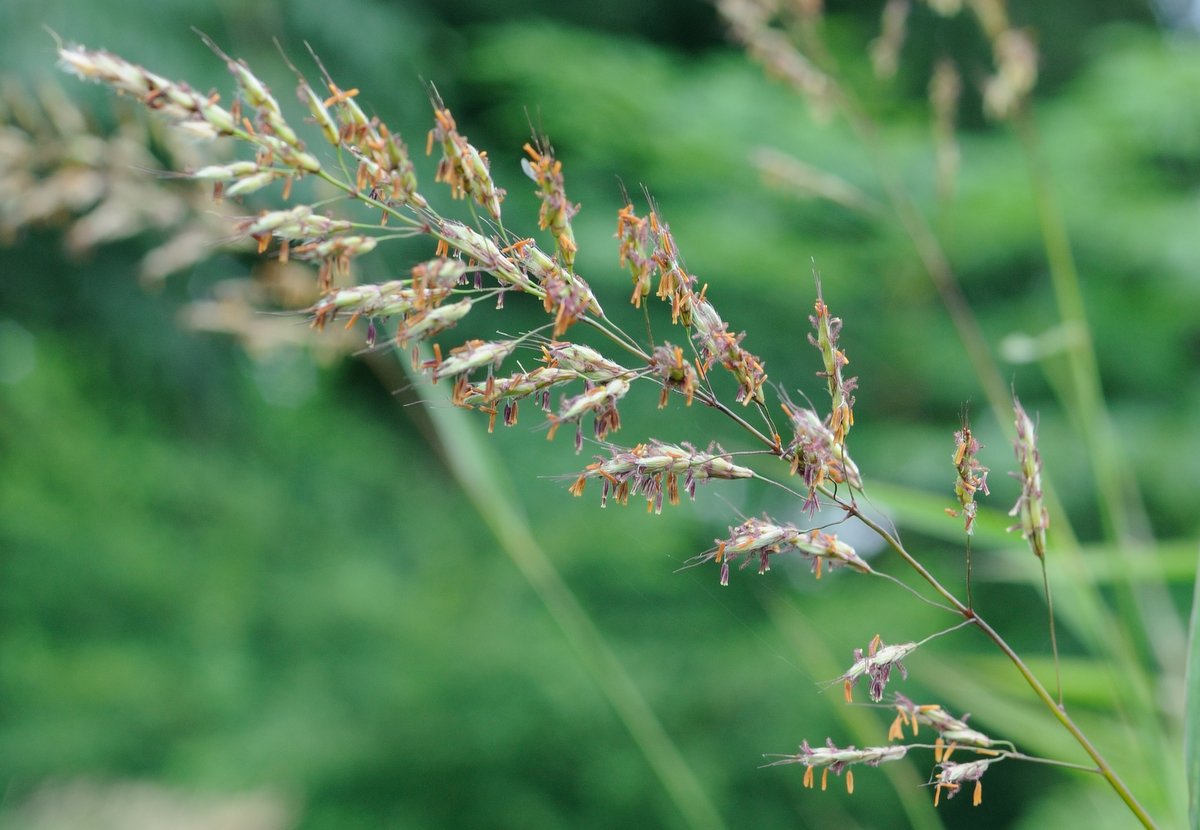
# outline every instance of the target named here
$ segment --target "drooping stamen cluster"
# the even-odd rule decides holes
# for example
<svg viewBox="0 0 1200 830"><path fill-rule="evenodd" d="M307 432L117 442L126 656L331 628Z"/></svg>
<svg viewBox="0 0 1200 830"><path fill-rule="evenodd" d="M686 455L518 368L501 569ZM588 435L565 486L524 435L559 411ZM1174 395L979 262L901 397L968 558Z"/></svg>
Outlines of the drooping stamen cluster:
<svg viewBox="0 0 1200 830"><path fill-rule="evenodd" d="M949 752L939 765L939 770L935 778L934 806L939 805L941 793L945 790L948 799L954 797L966 782L974 781L972 804L977 807L982 801L982 786L980 780L990 765L1002 758L984 758L962 763L955 762L948 760Z"/></svg>
<svg viewBox="0 0 1200 830"><path fill-rule="evenodd" d="M809 342L820 351L825 369L817 375L827 380L832 406L828 424L837 444L844 444L847 433L854 422L853 415L854 398L851 393L857 386L857 378L843 378L842 368L850 362L836 344L842 327L842 320L832 316L823 300L820 281L817 280L817 297L814 308L815 314L808 317L817 334L808 336Z"/></svg>
<svg viewBox="0 0 1200 830"><path fill-rule="evenodd" d="M1041 479L1041 459L1037 448L1035 427L1018 400L1014 398L1014 407L1017 438L1014 446L1019 469L1012 474L1021 484L1021 493L1009 516L1019 516L1019 522L1007 530L1020 530L1038 559L1044 559L1046 550L1046 535L1049 525L1049 515L1044 503Z"/></svg>
<svg viewBox="0 0 1200 830"><path fill-rule="evenodd" d="M580 374L572 370L544 366L508 377L500 378L489 377L484 385L470 384L463 377L456 383L452 398L453 404L466 408L477 408L490 415L488 431L493 432L497 413L497 404L504 400L503 421L506 426L513 426L517 421L519 400L535 395L543 412L549 413L551 388L582 379Z"/></svg>
<svg viewBox="0 0 1200 830"><path fill-rule="evenodd" d="M749 519L731 530L728 538L715 540L717 546L690 560L688 565L697 565L712 561L720 565L720 585L728 585L732 560L742 557L739 569L743 569L753 562L757 562L760 576L770 570L770 557L797 552L803 559L810 562L813 573L820 579L823 569L833 570L843 565L864 573L871 573L871 567L857 555L853 548L833 535L817 530L802 531L790 524L778 524L765 517Z"/></svg>
<svg viewBox="0 0 1200 830"><path fill-rule="evenodd" d="M486 153L478 150L457 130L455 120L434 89L431 88L431 102L434 108L435 124L428 134L426 154L431 154L434 142L438 142L442 150L442 156L437 166L436 181L448 184L454 198L469 197L483 207L496 222L500 221L500 205L504 197L504 190L497 188L490 174Z"/></svg>
<svg viewBox="0 0 1200 830"><path fill-rule="evenodd" d="M574 496L581 496L588 479L602 479L601 507L605 507L610 494L620 504L626 504L630 495L646 497L648 509L661 514L664 494L671 505L679 504L679 478L683 476L683 489L694 501L696 485L712 479L736 479L753 477L753 471L732 462L731 457L713 443L703 453L691 444L674 445L653 440L626 450L612 447L612 458L598 460L583 471L569 489Z"/></svg>
<svg viewBox="0 0 1200 830"><path fill-rule="evenodd" d="M579 210L579 205L571 203L566 196L561 161L554 157L553 149L546 140L535 136L534 144L525 144L524 149L531 159L522 159L522 170L538 185L537 196L541 202L539 213L539 228L551 231L555 238L558 255L568 272L573 268L577 247L571 221Z"/></svg>
<svg viewBox="0 0 1200 830"><path fill-rule="evenodd" d="M956 447L953 459L957 472L955 487L955 493L961 507L961 511L947 510L950 515L964 517L964 528L967 535L972 535L978 507L975 501L975 495L977 491L987 495L988 491L986 479L989 468L982 466L976 456L982 446L974 436L967 421L964 416L963 427L954 434Z"/></svg>
<svg viewBox="0 0 1200 830"><path fill-rule="evenodd" d="M652 374L658 378L662 384L659 405L660 410L666 406L671 390L675 390L685 395L686 405L690 406L698 385L698 374L692 364L684 359L682 348L668 343L663 343L654 349L648 367Z"/></svg>
<svg viewBox="0 0 1200 830"><path fill-rule="evenodd" d="M917 648L917 643L913 642L891 645L883 645L880 635L876 635L870 642L865 656L862 649L854 649L854 664L838 679L842 680L846 702L852 702L852 690L862 676L870 677L869 696L873 702L880 702L893 667L899 671L902 678L907 679L907 670L900 661Z"/></svg>
<svg viewBox="0 0 1200 830"><path fill-rule="evenodd" d="M797 754L784 756L768 765L803 764L807 767L803 779L803 785L807 788L814 787L814 768L823 767L821 786L822 791L826 790L828 774L831 771L838 775L846 772L847 793L853 793L853 772L848 768L859 764L874 768L882 763L899 760L905 757L908 749L905 745L895 745L858 749L853 746L839 748L828 738L825 746L814 748L804 739Z"/></svg>
<svg viewBox="0 0 1200 830"><path fill-rule="evenodd" d="M599 440L603 440L609 432L619 430L620 418L616 403L628 393L631 383L621 376L601 385L596 385L586 382L585 391L577 395L564 399L557 412L549 415L550 427L547 437L551 441L559 427L564 423L575 423L580 426L581 419L589 412L594 415L594 436ZM577 428L575 439L575 448L577 453L581 451L583 440L581 428Z"/></svg>
<svg viewBox="0 0 1200 830"><path fill-rule="evenodd" d="M935 746L935 760L942 760L940 747L945 744L985 748L990 747L996 742L985 734L968 726L967 721L969 715L964 715L961 719L953 717L940 706L935 704L918 705L900 693L896 693L893 700L898 714L889 728L888 736L889 740L902 740L904 736L904 726L910 727L914 739L918 734L920 725L930 726L938 733L937 746Z"/></svg>
<svg viewBox="0 0 1200 830"><path fill-rule="evenodd" d="M792 474L800 474L809 492L805 504L805 509L813 513L819 506L817 489L828 480L838 484L845 483L856 489L861 489L863 485L858 468L846 452L843 445L837 441L832 430L813 410L795 406L785 399L783 409L790 419L794 435L793 439L783 450L782 458L790 460Z"/></svg>

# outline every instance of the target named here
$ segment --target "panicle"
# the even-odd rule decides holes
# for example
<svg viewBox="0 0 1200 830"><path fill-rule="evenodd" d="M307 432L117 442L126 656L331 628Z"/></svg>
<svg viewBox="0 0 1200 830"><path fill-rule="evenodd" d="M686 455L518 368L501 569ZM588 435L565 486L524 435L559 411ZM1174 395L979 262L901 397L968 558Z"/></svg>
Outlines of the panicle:
<svg viewBox="0 0 1200 830"><path fill-rule="evenodd" d="M1002 759L994 758L984 758L962 763L944 760L939 765L939 771L935 778L935 789L934 802L935 806L939 803L941 794L945 791L948 799L957 794L966 782L975 782L972 801L973 806L978 806L982 800L981 778L991 764Z"/></svg>
<svg viewBox="0 0 1200 830"><path fill-rule="evenodd" d="M352 258L371 252L379 244L376 237L353 234L343 234L324 240L313 240L291 248L291 255L300 260L321 262L318 277L321 292L329 291L336 275L347 273Z"/></svg>
<svg viewBox="0 0 1200 830"><path fill-rule="evenodd" d="M568 369L593 382L606 382L619 377L629 377L632 373L626 368L607 358L591 347L575 343L553 341L542 347L544 361L547 366Z"/></svg>
<svg viewBox="0 0 1200 830"><path fill-rule="evenodd" d="M805 98L818 120L827 120L834 107L837 94L836 84L793 45L782 30L771 25L780 3L764 3L759 0L718 0L716 8L729 26L734 39L743 44L751 57L762 65L768 74L781 80ZM800 0L786 6L806 21L819 14L820 0ZM797 25L790 21L783 21L786 26Z"/></svg>
<svg viewBox="0 0 1200 830"><path fill-rule="evenodd" d="M435 358L422 363L422 369L429 373L434 384L443 377L451 377L468 374L475 369L487 366L497 367L511 354L518 344L518 340L488 341L472 339L452 349L449 357L442 360L440 350L435 344Z"/></svg>
<svg viewBox="0 0 1200 830"><path fill-rule="evenodd" d="M682 348L665 342L654 349L648 367L663 385L659 403L660 409L665 407L671 390L676 390L685 396L686 404L690 407L698 384L698 374L694 366L684 359Z"/></svg>
<svg viewBox="0 0 1200 830"><path fill-rule="evenodd" d="M68 45L58 49L60 68L83 79L105 83L118 91L132 95L149 108L158 111L178 125L188 124L193 135L209 138L235 134L240 128L231 112L219 106L218 96L198 94L183 82L173 82L111 53L100 50L90 50L78 45Z"/></svg>
<svg viewBox="0 0 1200 830"><path fill-rule="evenodd" d="M876 635L870 642L865 656L862 649L854 649L854 664L838 679L842 681L847 703L852 701L852 690L862 676L869 676L869 695L872 701L877 703L881 701L893 667L899 671L902 678L907 679L907 670L900 661L913 651L919 645L914 642L892 645L883 645L880 635Z"/></svg>
<svg viewBox="0 0 1200 830"><path fill-rule="evenodd" d="M728 585L732 560L742 557L739 569L743 569L753 562L757 563L760 576L770 570L770 557L794 552L811 563L812 570L819 580L823 569L833 570L841 566L846 566L863 573L871 573L871 567L857 555L853 548L833 535L817 530L802 531L791 524L779 524L764 516L764 519L750 518L731 530L728 538L715 540L717 546L688 561L691 566L713 561L721 565L720 584Z"/></svg>
<svg viewBox="0 0 1200 830"><path fill-rule="evenodd" d="M464 224L453 220L439 220L436 224L435 234L442 243L443 250L452 249L465 255L482 269L497 279L501 284L515 287L543 299L546 294L513 259L502 251L495 241Z"/></svg>
<svg viewBox="0 0 1200 830"><path fill-rule="evenodd" d="M240 59L235 60L219 49L211 39L204 37L205 42L224 61L236 80L246 102L256 111L258 132L274 137L296 151L303 151L304 145L284 118L280 106L265 83L255 76L245 61Z"/></svg>
<svg viewBox="0 0 1200 830"><path fill-rule="evenodd" d="M617 404L630 390L630 381L619 377L600 385L588 385L584 392L564 400L557 412L548 416L550 423L548 434L548 440L553 438L558 428L564 423L579 423L586 414L594 413L594 435L599 440L603 440L609 432L619 430L620 420ZM582 450L582 432L577 429L575 443L576 453Z"/></svg>
<svg viewBox="0 0 1200 830"><path fill-rule="evenodd" d="M513 247L514 254L529 274L540 282L546 311L555 313L554 336L559 336L573 323L590 310L599 316L604 313L587 283L579 276L565 269L537 247L533 240L524 240Z"/></svg>
<svg viewBox="0 0 1200 830"><path fill-rule="evenodd" d="M947 203L953 196L962 154L955 133L959 100L962 93L962 79L953 61L942 57L936 64L930 80L928 92L933 118L933 131L936 171L937 192L940 200Z"/></svg>
<svg viewBox="0 0 1200 830"><path fill-rule="evenodd" d="M654 248L649 218L638 217L631 203L627 203L618 213L618 224L616 236L619 241L619 261L621 266L630 268L634 286L631 302L634 306L640 308L642 300L650 293L652 276L655 269L655 262L653 258Z"/></svg>
<svg viewBox="0 0 1200 830"><path fill-rule="evenodd" d="M466 383L461 379L455 386L452 401L455 405L467 408L477 408L489 414L489 432L493 431L498 411L496 405L503 401L503 421L506 426L513 426L517 421L519 400L535 395L542 410L549 413L550 405L550 390L554 387L581 379L579 374L570 370L543 366L508 377L498 378L490 376L484 385Z"/></svg>
<svg viewBox="0 0 1200 830"><path fill-rule="evenodd" d="M802 784L807 788L814 788L814 768L822 768L821 789L826 790L829 771L840 776L844 770L847 775L847 792L853 793L853 777L849 767L856 765L875 767L882 763L899 760L905 757L908 747L903 745L894 745L857 749L853 745L843 748L838 747L828 738L825 746L813 748L805 739L796 754L783 756L769 765L803 764L806 768Z"/></svg>
<svg viewBox="0 0 1200 830"><path fill-rule="evenodd" d="M817 334L809 334L809 342L819 350L822 356L825 369L817 375L826 379L832 404L831 414L828 420L836 444L844 444L846 435L853 424L853 410L854 398L851 393L857 386L857 378L843 378L842 369L850 362L836 344L842 327L841 318L832 317L822 297L820 278L816 280L817 296L814 307L814 314L809 319Z"/></svg>
<svg viewBox="0 0 1200 830"><path fill-rule="evenodd" d="M331 96L323 101L298 72L298 95L307 106L327 141L343 148L358 161L355 183L357 190L390 206L407 206L419 209L428 208L428 202L418 191L417 176L405 143L377 118L368 117L355 100L358 89L341 89L326 72L324 82Z"/></svg>
<svg viewBox="0 0 1200 830"><path fill-rule="evenodd" d="M472 309L473 301L468 298L456 303L413 311L400 322L395 333L395 342L402 347L412 341L425 339L452 327Z"/></svg>
<svg viewBox="0 0 1200 830"><path fill-rule="evenodd" d="M350 314L352 322L360 317L375 318L403 315L437 303L450 294L448 290L421 291L405 281L396 280L378 284L363 284L329 292L307 310L312 317L312 325L319 330L343 312Z"/></svg>
<svg viewBox="0 0 1200 830"><path fill-rule="evenodd" d="M859 470L842 445L836 441L833 431L813 410L796 406L785 400L782 407L790 420L794 435L793 439L783 451L783 457L790 460L792 474L800 474L809 490L808 498L805 503L806 509L813 513L819 507L817 488L829 480L839 484L846 483L856 489L862 489L863 484Z"/></svg>
<svg viewBox="0 0 1200 830"><path fill-rule="evenodd" d="M1009 516L1018 516L1019 522L1007 529L1020 531L1039 560L1044 559L1046 551L1046 536L1049 525L1049 515L1044 502L1041 478L1041 459L1037 446L1035 425L1026 413L1018 399L1014 398L1015 421L1017 436L1014 446L1019 469L1011 474L1020 481L1021 491L1015 506L1009 511Z"/></svg>
<svg viewBox="0 0 1200 830"><path fill-rule="evenodd" d="M739 384L736 400L746 406L752 401L761 404L766 400L763 389L767 379L763 364L759 358L741 347L745 332L734 335L728 330L728 324L722 320L716 310L702 293L695 296L692 307L693 338L696 342L700 366L705 374L714 362L718 362L732 374Z"/></svg>
<svg viewBox="0 0 1200 830"><path fill-rule="evenodd" d="M580 496L588 479L597 478L602 480L601 507L606 506L610 493L619 504L626 504L630 495L641 495L647 499L647 507L657 513L662 511L664 496L673 506L679 502L679 477L683 477L683 489L694 501L696 485L712 479L736 479L753 477L753 471L732 462L731 457L713 443L703 453L687 442L677 445L652 440L628 450L613 447L611 459L599 459L586 468L569 488L573 495Z"/></svg>
<svg viewBox="0 0 1200 830"><path fill-rule="evenodd" d="M964 415L962 428L954 433L956 447L953 459L957 472L955 487L955 493L961 507L960 511L947 510L952 515L963 515L965 532L972 536L977 512L976 493L989 494L986 480L989 469L980 464L976 456L982 447L971 431L968 421Z"/></svg>
<svg viewBox="0 0 1200 830"><path fill-rule="evenodd" d="M910 726L913 738L917 737L921 724L932 728L938 733L938 739L942 744L961 745L980 748L989 748L996 742L985 734L968 726L967 721L969 716L965 715L960 719L952 716L940 706L935 704L918 705L900 693L896 693L893 701L898 713L889 730L888 739L899 740L904 738L904 726ZM941 760L940 754L935 760Z"/></svg>
<svg viewBox="0 0 1200 830"><path fill-rule="evenodd" d="M431 88L431 100L434 108L435 124L428 136L427 155L432 152L433 142L438 142L442 149L442 157L437 167L436 181L448 183L454 198L470 197L486 210L494 221L500 222L500 205L505 192L496 186L490 174L486 153L480 152L467 141L466 137L458 132L452 115L442 102L436 91Z"/></svg>
<svg viewBox="0 0 1200 830"><path fill-rule="evenodd" d="M527 176L537 184L537 196L541 203L539 214L539 227L544 230L549 229L555 238L558 255L567 270L572 271L577 247L571 221L579 210L579 205L571 203L566 196L561 161L554 157L553 149L545 139L535 136L534 144L525 143L524 149L531 159L522 159L522 167Z"/></svg>
<svg viewBox="0 0 1200 830"><path fill-rule="evenodd" d="M449 291L460 284L467 271L466 265L461 259L438 257L419 264L412 268L412 284L415 289L420 292L430 291L436 293Z"/></svg>
<svg viewBox="0 0 1200 830"><path fill-rule="evenodd" d="M314 214L311 207L306 205L300 205L292 209L279 211L265 211L256 217L249 217L242 220L236 226L238 231L254 238L259 244L259 253L266 250L272 235L288 240L327 238L332 234L348 231L353 226L349 221L333 219L327 216Z"/></svg>

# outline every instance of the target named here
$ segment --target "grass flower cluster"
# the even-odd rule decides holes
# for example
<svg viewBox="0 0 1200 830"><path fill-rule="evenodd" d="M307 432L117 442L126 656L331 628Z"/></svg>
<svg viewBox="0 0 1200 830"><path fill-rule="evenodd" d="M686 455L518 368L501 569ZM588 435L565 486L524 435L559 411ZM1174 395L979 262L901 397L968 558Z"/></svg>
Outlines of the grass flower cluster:
<svg viewBox="0 0 1200 830"><path fill-rule="evenodd" d="M616 260L629 271L635 309L660 301L673 341L642 342L619 325L575 268L578 243L572 223L580 208L568 196L565 170L546 136L535 135L524 148L523 167L540 205L535 224L548 238L518 234L504 210L505 191L492 179L490 156L470 143L436 89L429 87L433 118L423 148L438 155L435 182L466 207L466 219L446 216L418 176L402 134L360 107L358 89L340 86L316 61L324 88L319 91L297 70L297 96L327 146L307 147L293 118L246 63L210 45L232 73L238 93L231 100L173 81L115 55L70 44L59 49L62 68L130 96L195 138L231 138L247 150L246 159L180 171L210 185L218 202L271 193L278 207L234 221L233 229L265 255L312 264L320 297L303 311L317 331L336 321L366 322L361 348L410 353L413 370L444 386L452 404L485 415L488 430L517 423L519 405L528 400L546 419L548 440L567 427L579 454L587 431L605 450L574 476L567 490L579 497L591 482L599 487L601 506L639 496L656 513L702 485L733 486L740 480L761 479L792 492L810 520L823 508L876 533L913 580L934 592L950 623L924 640L887 644L877 634L838 679L849 703L857 681L866 680L870 701L882 704L889 681L921 670L919 647L933 636L982 636L1009 659L1047 710L1078 742L1098 772L1143 824L1152 821L1103 755L1042 685L1005 639L859 504L869 479L849 455L857 379L846 375L850 360L838 344L843 322L829 308L819 279L810 323L814 370L826 386L827 400L794 404L784 386L772 385L751 338L718 312L719 292L689 270L660 208L651 200L640 210L629 200L615 218ZM1068 764L1021 754L1012 744L977 731L936 703L918 705L896 693L889 744L864 748L803 744L774 764L803 764L806 787L820 767L822 790L831 771L854 789L854 767L877 767L931 748L935 803L970 785L979 805L983 776L999 760ZM848 579L885 577L828 525L803 527L766 516L742 521L688 564L715 567L720 585L728 585L733 565L765 573L782 557L804 561L816 575L841 569ZM844 103L843 90L816 58L794 47L775 18L793 13L802 32L813 25L817 4L797 3L789 12L757 0L722 0L721 10L750 53L826 113ZM719 446L641 436L632 444L612 444L633 385L656 387L660 407L702 404L742 428L747 445L731 453ZM999 3L973 3L993 50L995 73L985 83L984 106L995 118L1017 118L1037 76L1030 35L1009 26ZM1020 498L1013 510L1018 530L1040 562L1046 558L1049 522L1034 422L1013 398ZM443 336L469 315L497 314L523 294L543 307L547 323L513 337L446 344ZM967 537L973 533L979 497L989 494L979 445L965 419L953 442L954 495ZM431 251L403 277L377 283L350 283L352 264L395 237L425 238ZM951 67L938 65L933 85L943 175L953 173L952 126L958 79ZM878 72L893 72L904 33L907 3L890 2L872 55ZM343 198L320 204L289 204L294 182L319 179ZM519 348L538 347L538 364L526 368L515 359ZM582 328L600 337L602 350L572 338ZM921 726L937 735L932 747L915 742ZM359 204L358 216L334 212L348 201ZM957 3L930 3L940 13L957 13Z"/></svg>

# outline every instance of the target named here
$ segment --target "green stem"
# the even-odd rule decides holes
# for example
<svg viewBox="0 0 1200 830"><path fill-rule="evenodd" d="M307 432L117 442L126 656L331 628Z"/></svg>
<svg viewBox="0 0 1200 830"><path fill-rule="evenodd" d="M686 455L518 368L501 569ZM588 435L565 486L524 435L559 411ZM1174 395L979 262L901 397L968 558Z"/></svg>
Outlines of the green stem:
<svg viewBox="0 0 1200 830"><path fill-rule="evenodd" d="M512 484L502 480L501 465L493 459L490 451L475 435L459 410L427 408L426 412L436 432L447 467L504 550L534 590L634 740L689 827L717 830L726 826L722 816L622 664L533 535L508 493L516 492ZM423 375L410 374L410 381L428 393L432 391Z"/></svg>

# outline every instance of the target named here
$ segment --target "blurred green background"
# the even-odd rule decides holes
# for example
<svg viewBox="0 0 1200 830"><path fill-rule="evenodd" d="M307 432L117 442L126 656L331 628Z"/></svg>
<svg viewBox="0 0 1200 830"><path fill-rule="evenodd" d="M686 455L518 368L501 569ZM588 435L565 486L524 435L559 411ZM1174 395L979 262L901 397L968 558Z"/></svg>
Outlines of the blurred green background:
<svg viewBox="0 0 1200 830"><path fill-rule="evenodd" d="M429 418L398 375L356 359L331 362L301 345L248 352L232 339L184 330L179 310L260 267L252 254L221 252L147 290L138 280L139 260L164 238L156 229L82 251L63 239L73 215L65 208L7 236L0 257L0 827L182 827L187 815L215 827L686 827L686 821L535 591L485 526L446 465ZM292 108L291 77L271 39L299 63L306 40L358 99L418 148L431 119L421 80L434 81L466 136L489 152L511 225L533 232L537 208L517 162L531 122L548 133L565 165L569 196L581 203L579 268L615 318L641 332L612 237L621 184L651 191L710 296L778 383L820 399L819 356L806 342L815 260L860 386L852 449L877 506L939 575L961 585L960 524L941 513L953 503L952 433L968 401L994 484L975 549L978 605L1051 678L1039 575L1019 541L1003 536L1012 456L930 283L896 221L764 186L749 157L760 145L784 150L879 197L869 159L841 122L815 124L805 103L769 80L728 40L712 6L685 0L380 2L369 0L6 2L0 9L7 142L19 127L21 102L56 82L108 136L131 109L102 90L55 74L52 36L108 49L199 89L231 90L229 75L188 27L200 29L252 66ZM803 568L737 573L723 590L713 569L676 570L749 514L802 522L796 502L756 483L729 483L657 516L569 497L563 480L592 459L573 455L567 433L548 445L531 406L517 427L486 436L481 418L470 421L548 557L633 680L726 827L1131 827L1099 778L1006 762L988 773L982 808L960 797L931 811L927 754L895 774L860 769L854 794L803 790L800 767L760 768L763 753L793 753L799 742L884 743L889 713L843 706L840 689L824 687L877 632L888 642L922 639L947 619L885 583L838 574L816 583ZM1034 28L1041 58L1037 110L1042 146L1074 245L1125 476L1137 478L1160 549L1147 566L1169 579L1176 613L1186 614L1194 571L1200 408L1200 43L1140 2L1012 3L1013 19ZM978 87L991 62L970 20L943 21L917 3L897 78L872 80L865 49L878 30L879 4L830 3L826 26L839 60L879 124L895 170L933 221L991 344L1051 343L1042 360L1003 363L1006 379L1040 421L1044 463L1093 562L1115 564L1099 525L1086 448L1053 393L1063 369L1052 343L1057 318L1026 167L1011 131L980 116ZM1013 669L963 633L920 650L899 690L921 702L940 702L1033 753L1082 760L1032 706ZM963 69L962 172L952 201L936 201L925 89L932 60L950 54ZM1068 701L1116 757L1135 737L1113 713L1103 669L1066 626L1061 630ZM622 444L658 439L748 448L713 412L654 408L650 394L623 407ZM1117 765L1159 815L1172 815L1179 787L1128 759ZM504 316L463 324L442 345L537 324L539 310L511 300ZM361 263L360 279L381 282L429 254L429 247L397 244ZM1178 742L1179 678L1167 675L1158 690L1168 735ZM1 196L11 214L37 185L13 176ZM121 817L119 803L142 804L151 823Z"/></svg>

